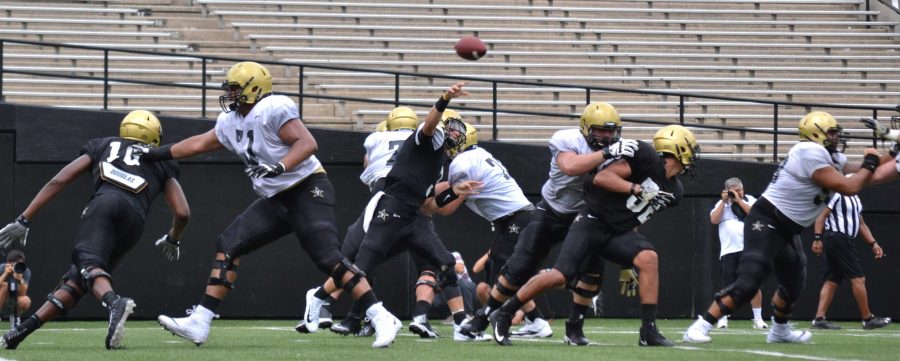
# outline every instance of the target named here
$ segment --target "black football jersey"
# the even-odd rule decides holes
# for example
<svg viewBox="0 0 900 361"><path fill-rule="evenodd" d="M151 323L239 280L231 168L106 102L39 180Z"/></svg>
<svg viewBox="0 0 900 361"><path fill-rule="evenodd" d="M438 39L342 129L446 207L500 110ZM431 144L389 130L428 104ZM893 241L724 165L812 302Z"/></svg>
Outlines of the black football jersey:
<svg viewBox="0 0 900 361"><path fill-rule="evenodd" d="M436 129L433 137L421 133L421 126L413 136L408 137L396 152L394 165L386 177L385 188L385 193L395 197L409 205L419 207L428 196L433 196L433 188L442 175L447 156L442 145L434 150L433 140L442 141L444 136L442 129Z"/></svg>
<svg viewBox="0 0 900 361"><path fill-rule="evenodd" d="M662 210L666 206L653 205L636 196L625 193L611 192L593 185L591 177L584 185L585 200L592 215L604 221L614 230L618 232L624 232L646 222L654 213ZM633 158L625 158L631 169L631 176L626 180L642 185L644 189L657 189L674 194L674 200L668 207L676 205L681 199L683 195L683 187L677 176L666 180L665 173L664 159L657 153L652 145L642 141L638 141L639 146Z"/></svg>
<svg viewBox="0 0 900 361"><path fill-rule="evenodd" d="M166 181L170 178L177 178L179 170L175 161L152 162L141 162L139 156L133 153L132 145L140 142L117 137L91 139L82 147L80 153L88 155L92 162L91 166L94 194L116 193L123 196L142 217L146 215L151 203L163 190Z"/></svg>

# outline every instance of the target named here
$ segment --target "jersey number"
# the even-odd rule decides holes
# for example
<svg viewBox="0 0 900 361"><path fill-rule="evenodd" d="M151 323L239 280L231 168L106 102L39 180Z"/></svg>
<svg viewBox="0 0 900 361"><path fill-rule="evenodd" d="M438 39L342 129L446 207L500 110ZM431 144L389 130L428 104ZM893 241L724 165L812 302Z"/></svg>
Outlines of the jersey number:
<svg viewBox="0 0 900 361"><path fill-rule="evenodd" d="M500 161L493 158L487 158L486 161L490 166L494 167L498 167L501 171L505 179L507 180L511 179L506 168L504 167Z"/></svg>
<svg viewBox="0 0 900 361"><path fill-rule="evenodd" d="M393 140L388 142L388 148L391 153L391 157L387 160L386 165L391 167L396 160L396 151L399 147L406 140Z"/></svg>
<svg viewBox="0 0 900 361"><path fill-rule="evenodd" d="M132 147L126 147L124 157L122 157L123 162L127 165L132 166L136 166L140 165L140 158L134 155ZM114 141L109 144L109 148L110 152L108 157L106 159L107 162L111 163L116 159L120 158L121 142L119 141Z"/></svg>
<svg viewBox="0 0 900 361"><path fill-rule="evenodd" d="M249 165L255 165L259 164L256 156L252 149L254 138L254 133L252 129L246 131L247 141L247 145L246 149L245 154L238 155ZM240 130L235 130L238 143L240 143L243 137L244 131Z"/></svg>

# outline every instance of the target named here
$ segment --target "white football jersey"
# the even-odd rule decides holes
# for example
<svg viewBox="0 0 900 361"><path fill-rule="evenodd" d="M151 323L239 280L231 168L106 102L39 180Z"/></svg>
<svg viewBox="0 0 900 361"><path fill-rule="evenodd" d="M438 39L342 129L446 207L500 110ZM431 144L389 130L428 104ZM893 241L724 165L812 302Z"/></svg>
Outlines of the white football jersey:
<svg viewBox="0 0 900 361"><path fill-rule="evenodd" d="M377 180L386 176L393 165L394 157L395 152L408 137L413 134L413 130L403 130L376 132L371 134L365 139L364 146L368 160L368 165L360 176L360 180L365 184L371 188Z"/></svg>
<svg viewBox="0 0 900 361"><path fill-rule="evenodd" d="M578 128L557 131L549 141L551 156L549 178L542 187L542 197L556 211L569 214L578 212L583 207L583 184L590 175L569 176L562 173L557 163L557 156L563 152L574 152L578 154L585 154L595 152L588 144Z"/></svg>
<svg viewBox="0 0 900 361"><path fill-rule="evenodd" d="M255 164L276 164L290 151L290 146L283 143L279 137L280 128L289 120L300 118L296 104L288 97L274 94L261 99L244 118L238 111L220 113L215 126L215 132L219 142L232 152L239 156L247 166ZM311 156L292 169L287 169L284 174L270 178L251 178L254 191L261 196L268 198L292 186L321 168L321 164L315 156Z"/></svg>
<svg viewBox="0 0 900 361"><path fill-rule="evenodd" d="M455 184L461 181L470 180L483 182L483 188L480 193L467 196L466 205L473 211L487 220L492 221L527 207L532 206L521 189L513 178L508 173L505 167L487 151L481 148L475 148L460 153L454 158L449 167L449 183Z"/></svg>
<svg viewBox="0 0 900 361"><path fill-rule="evenodd" d="M811 225L822 211L833 192L816 184L811 179L812 174L817 170L826 167L833 167L842 174L847 161L846 155L839 153L830 154L822 145L808 141L798 143L790 149L786 158L779 166L771 182L762 195L768 200L780 211L800 226L807 227Z"/></svg>

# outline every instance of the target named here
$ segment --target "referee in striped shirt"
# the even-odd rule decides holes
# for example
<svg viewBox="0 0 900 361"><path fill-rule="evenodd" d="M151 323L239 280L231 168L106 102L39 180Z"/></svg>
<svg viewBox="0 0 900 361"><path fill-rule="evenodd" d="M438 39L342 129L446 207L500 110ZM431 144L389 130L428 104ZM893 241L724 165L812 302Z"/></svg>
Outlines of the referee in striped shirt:
<svg viewBox="0 0 900 361"><path fill-rule="evenodd" d="M811 251L818 256L825 255L826 264L823 284L819 297L819 301L816 317L812 322L812 327L819 329L840 329L840 327L826 320L825 316L840 283L846 278L850 279L853 295L857 303L863 323L863 329L869 330L887 326L892 319L875 316L869 309L865 280L860 262L860 257L854 242L858 233L871 249L877 260L885 255L861 216L862 204L858 196L847 196L835 193L822 213L817 219L814 226L815 236Z"/></svg>

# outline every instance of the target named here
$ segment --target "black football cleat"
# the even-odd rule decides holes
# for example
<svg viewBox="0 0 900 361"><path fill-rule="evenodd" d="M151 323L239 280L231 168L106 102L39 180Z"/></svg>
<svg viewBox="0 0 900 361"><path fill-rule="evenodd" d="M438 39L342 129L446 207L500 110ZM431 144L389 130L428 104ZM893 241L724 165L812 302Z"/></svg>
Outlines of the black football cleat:
<svg viewBox="0 0 900 361"><path fill-rule="evenodd" d="M483 333L490 324L487 313L486 315L483 308L476 311L474 317L460 327L459 332L468 337L474 338Z"/></svg>
<svg viewBox="0 0 900 361"><path fill-rule="evenodd" d="M583 319L576 323L572 323L568 321L565 322L566 331L564 339L564 342L569 345L578 346L586 346L590 344L590 341L584 336L583 329L583 324L584 322Z"/></svg>
<svg viewBox="0 0 900 361"><path fill-rule="evenodd" d="M512 321L512 314L499 310L497 310L491 314L490 320L493 331L494 341L501 346L508 346L512 345L510 338L510 329Z"/></svg>
<svg viewBox="0 0 900 361"><path fill-rule="evenodd" d="M639 346L662 346L669 347L674 346L674 343L667 339L661 334L656 326L655 322L651 322L651 323L643 325L640 330Z"/></svg>

